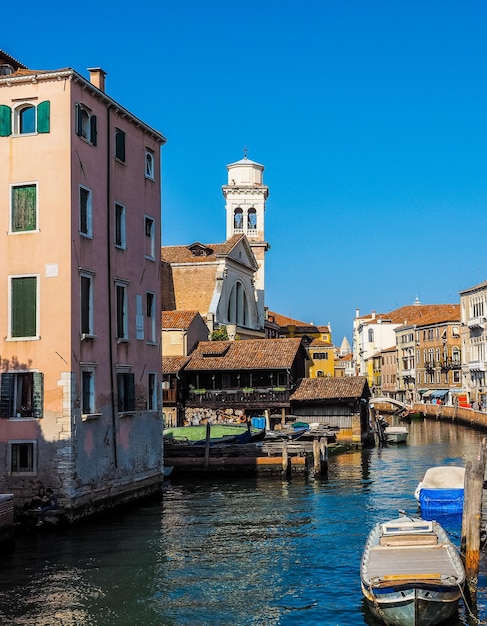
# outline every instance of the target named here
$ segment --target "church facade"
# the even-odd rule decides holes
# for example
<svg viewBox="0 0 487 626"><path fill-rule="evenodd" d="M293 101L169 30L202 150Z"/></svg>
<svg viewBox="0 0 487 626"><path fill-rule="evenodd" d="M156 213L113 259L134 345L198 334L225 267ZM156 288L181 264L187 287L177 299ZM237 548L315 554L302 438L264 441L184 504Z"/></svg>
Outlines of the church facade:
<svg viewBox="0 0 487 626"><path fill-rule="evenodd" d="M161 252L162 261L161 282L162 310L198 311L206 323L210 334L225 327L229 339L256 339L265 337L265 254L269 248L264 238L264 218L268 189L263 183L263 166L245 157L227 166L228 182L222 189L226 204L226 241L222 243L208 244L197 242L183 246L163 246Z"/></svg>

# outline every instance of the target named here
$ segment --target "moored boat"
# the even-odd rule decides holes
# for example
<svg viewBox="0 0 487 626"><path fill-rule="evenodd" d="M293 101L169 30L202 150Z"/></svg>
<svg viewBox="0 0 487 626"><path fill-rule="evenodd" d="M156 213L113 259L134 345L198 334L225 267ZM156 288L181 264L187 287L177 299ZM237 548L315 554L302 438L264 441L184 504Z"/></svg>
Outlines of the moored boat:
<svg viewBox="0 0 487 626"><path fill-rule="evenodd" d="M403 426L387 426L384 431L385 438L388 443L406 443L409 433L407 428Z"/></svg>
<svg viewBox="0 0 487 626"><path fill-rule="evenodd" d="M257 429L244 424L210 424L210 443L248 443L252 441L257 441L265 437L265 429ZM168 442L176 442L196 445L197 444L205 443L207 434L207 425L194 425L163 429L163 438Z"/></svg>
<svg viewBox="0 0 487 626"><path fill-rule="evenodd" d="M423 517L438 514L457 514L463 512L464 496L465 468L458 466L450 466L446 465L429 468L422 479L418 484L415 491L415 496L420 505Z"/></svg>
<svg viewBox="0 0 487 626"><path fill-rule="evenodd" d="M440 524L436 522L404 517L376 524L368 536L363 553L360 572L362 591L368 605L373 614L389 626L434 626L454 615L457 610L465 579L465 571L457 550Z"/></svg>

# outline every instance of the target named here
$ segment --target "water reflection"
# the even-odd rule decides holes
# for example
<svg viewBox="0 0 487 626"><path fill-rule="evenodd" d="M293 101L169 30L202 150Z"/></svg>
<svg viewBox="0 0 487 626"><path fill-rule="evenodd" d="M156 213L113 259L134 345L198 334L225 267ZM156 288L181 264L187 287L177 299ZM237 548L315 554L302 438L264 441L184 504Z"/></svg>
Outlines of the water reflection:
<svg viewBox="0 0 487 626"><path fill-rule="evenodd" d="M412 422L408 445L356 451L330 458L328 477L317 481L294 478L290 481L271 479L206 481L168 484L162 500L98 522L56 534L45 533L19 539L15 553L2 556L0 572L0 623L9 625L166 626L258 626L291 625L350 626L375 623L362 604L358 564L367 534L374 523L396 516L398 508L417 513L414 488L428 467L449 461L462 464L477 453L482 434L455 425L436 422ZM479 610L485 615L487 603L484 577L480 577Z"/></svg>

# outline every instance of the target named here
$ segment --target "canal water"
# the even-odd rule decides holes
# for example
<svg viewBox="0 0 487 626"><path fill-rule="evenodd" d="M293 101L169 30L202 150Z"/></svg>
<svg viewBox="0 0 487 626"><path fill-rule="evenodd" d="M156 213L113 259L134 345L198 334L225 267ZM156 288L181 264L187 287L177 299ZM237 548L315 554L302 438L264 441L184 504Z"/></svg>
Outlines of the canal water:
<svg viewBox="0 0 487 626"><path fill-rule="evenodd" d="M13 553L0 555L0 625L5 626L312 626L376 625L362 604L359 574L360 557L368 531L376 522L396 517L399 508L416 514L414 490L427 467L440 464L463 464L476 454L484 434L460 426L430 421L412 421L408 444L346 453L331 457L327 479L314 480L297 477L288 481L276 478L174 481L166 483L162 499L76 528L18 538ZM487 581L482 560L478 599L479 620L487 624ZM458 545L460 529L459 520L448 518L441 520ZM467 614L462 604L457 618L447 623L451 626L467 624Z"/></svg>

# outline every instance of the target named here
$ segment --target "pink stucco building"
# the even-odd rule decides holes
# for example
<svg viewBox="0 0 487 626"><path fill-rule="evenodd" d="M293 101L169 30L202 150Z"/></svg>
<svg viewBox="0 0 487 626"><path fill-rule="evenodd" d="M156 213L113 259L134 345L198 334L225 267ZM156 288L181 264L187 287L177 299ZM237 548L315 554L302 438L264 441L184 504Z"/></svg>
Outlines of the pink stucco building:
<svg viewBox="0 0 487 626"><path fill-rule="evenodd" d="M160 298L159 283L161 212L160 149L166 139L105 94L105 73L99 68L91 69L89 81L72 69L31 70L0 50L0 492L14 493L16 506L24 505L41 486L54 488L64 509L73 517L159 489L163 474L161 402Z"/></svg>

